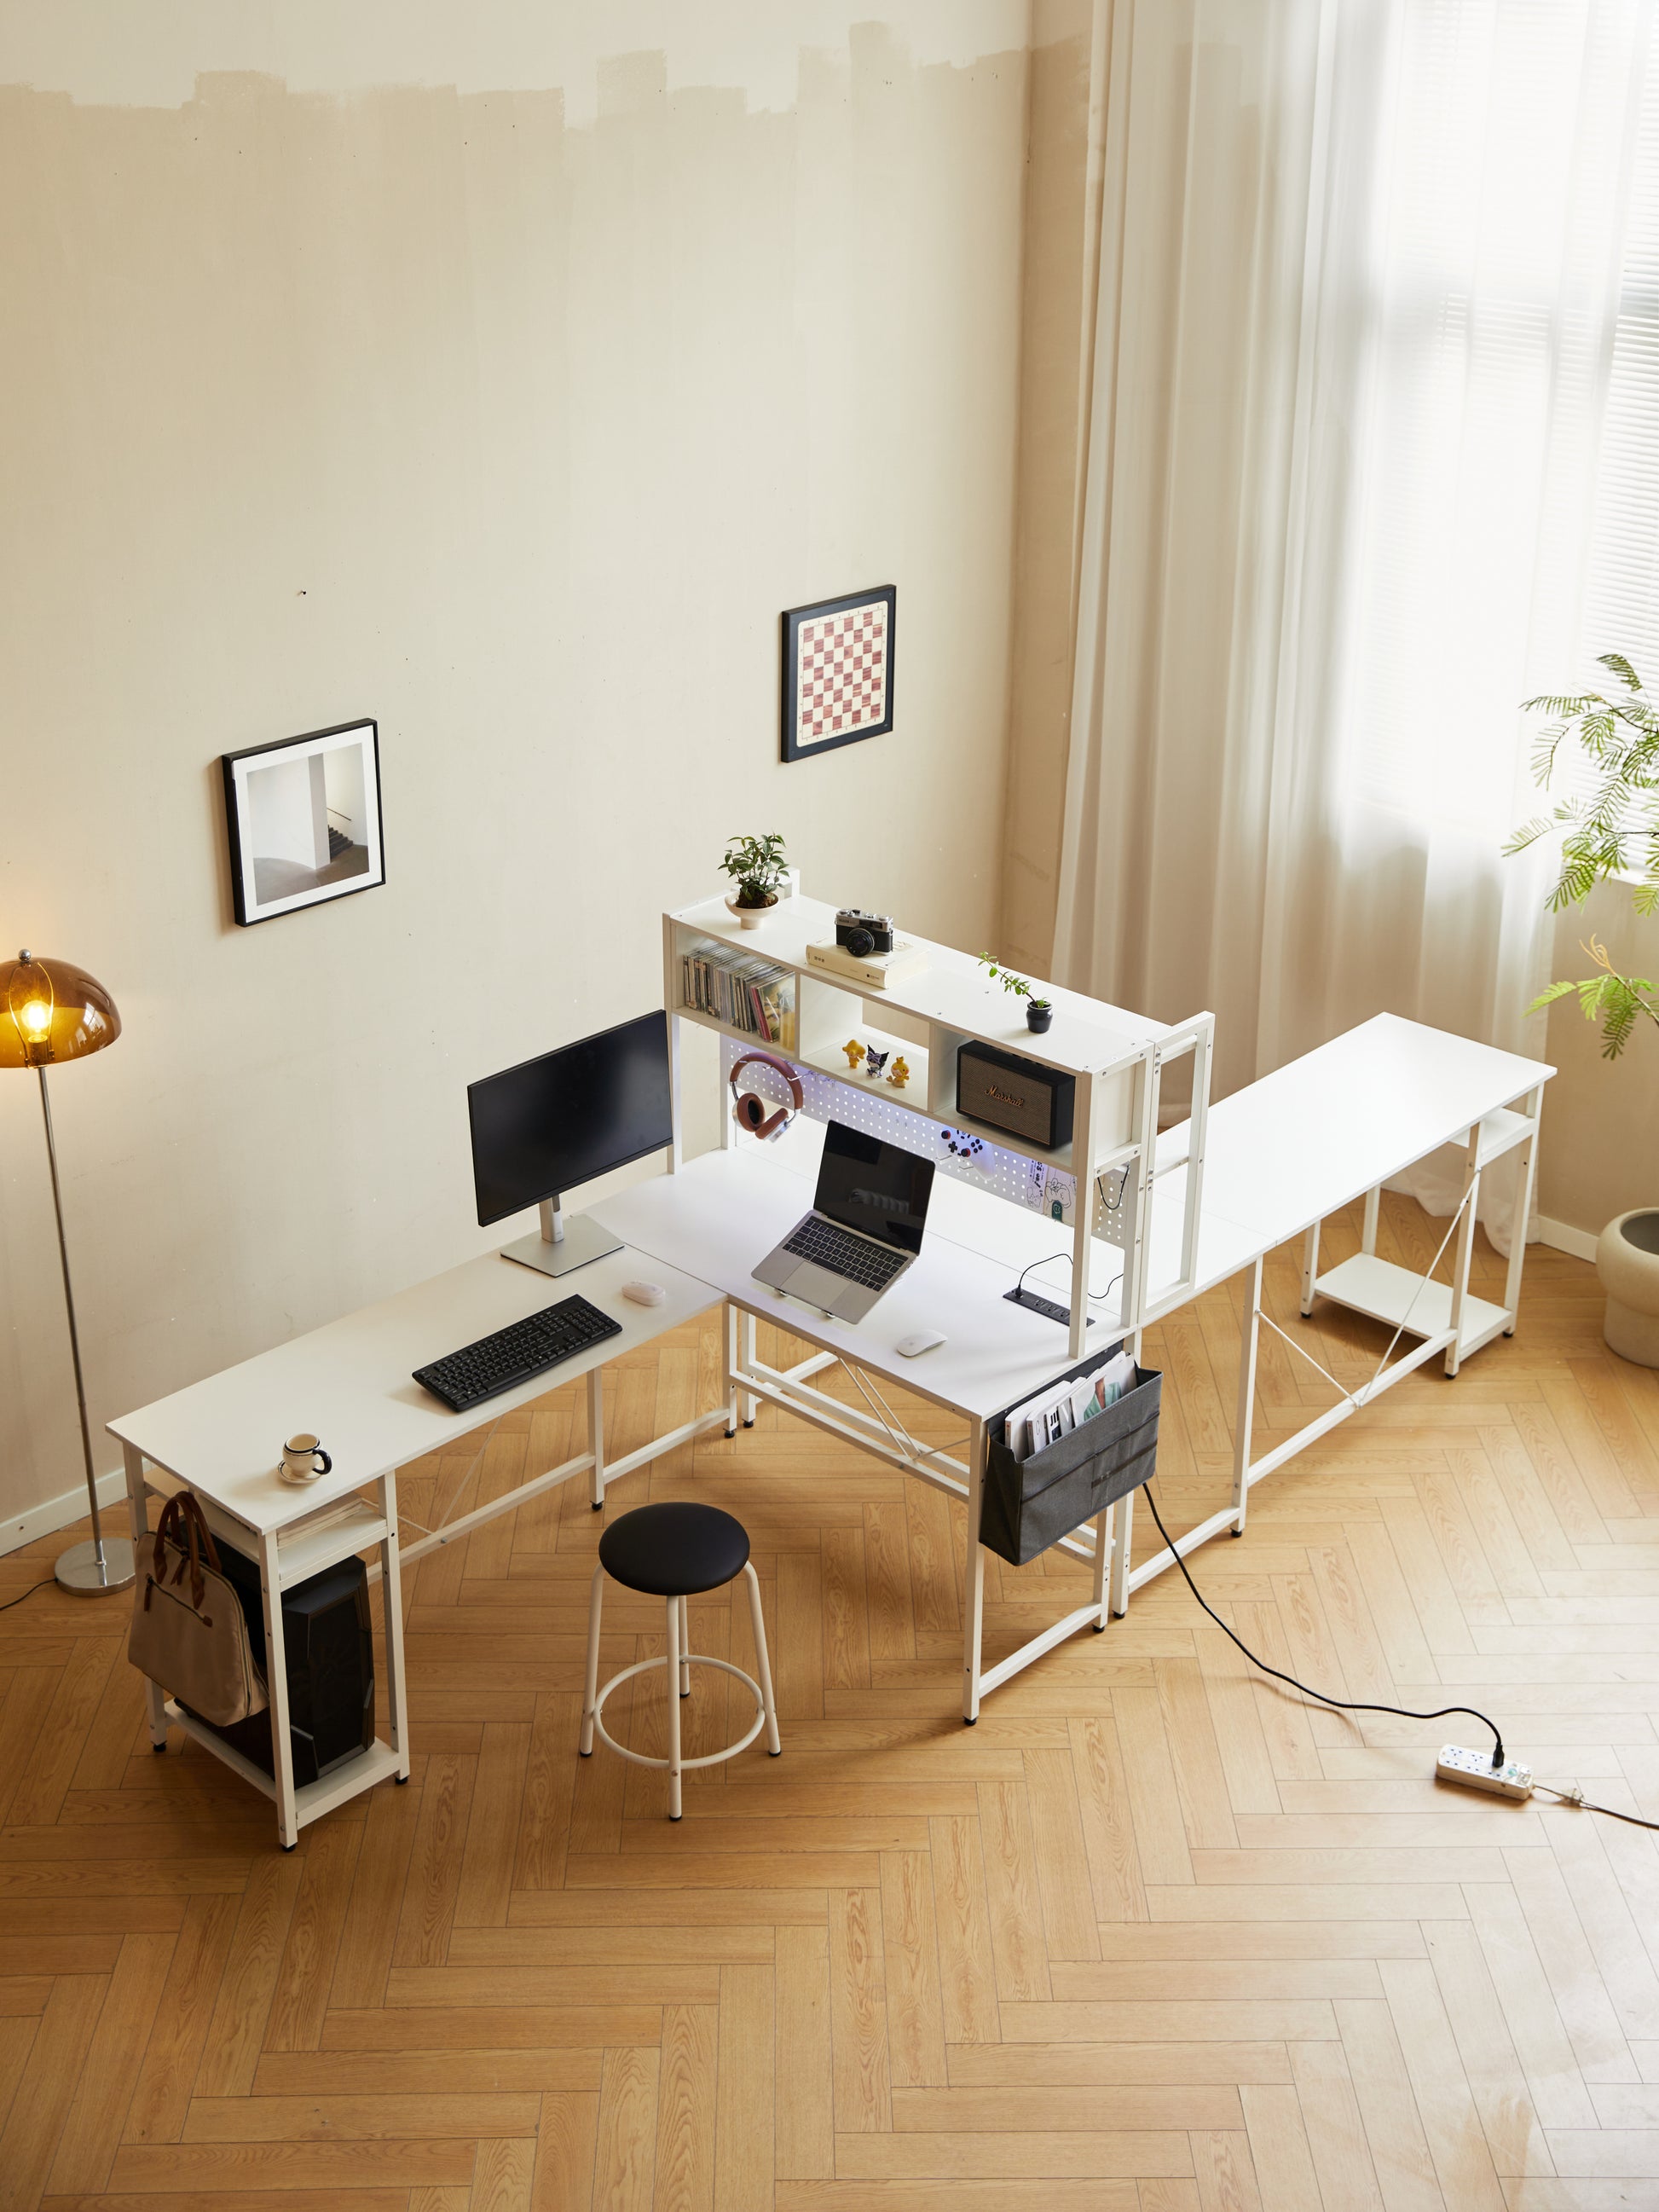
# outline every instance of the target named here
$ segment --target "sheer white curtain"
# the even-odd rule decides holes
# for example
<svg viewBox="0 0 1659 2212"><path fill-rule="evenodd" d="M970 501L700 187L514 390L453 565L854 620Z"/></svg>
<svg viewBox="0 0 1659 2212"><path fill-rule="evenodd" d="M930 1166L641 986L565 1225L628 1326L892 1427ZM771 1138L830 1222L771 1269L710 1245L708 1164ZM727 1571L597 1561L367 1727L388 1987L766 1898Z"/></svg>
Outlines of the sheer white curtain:
<svg viewBox="0 0 1659 2212"><path fill-rule="evenodd" d="M1068 785L1054 956L1060 979L1173 1019L1207 1004L1218 1012L1218 1091L1232 1088L1383 1008L1520 1050L1542 1045L1522 1011L1546 973L1540 866L1500 858L1507 830L1532 807L1521 698L1561 684L1576 664L1582 574L1618 295L1620 240L1652 0L1103 0L1104 156ZM1495 1191L1487 1224L1507 1243L1503 1193ZM1451 1202L1429 1176L1414 1187L1437 1211Z"/></svg>

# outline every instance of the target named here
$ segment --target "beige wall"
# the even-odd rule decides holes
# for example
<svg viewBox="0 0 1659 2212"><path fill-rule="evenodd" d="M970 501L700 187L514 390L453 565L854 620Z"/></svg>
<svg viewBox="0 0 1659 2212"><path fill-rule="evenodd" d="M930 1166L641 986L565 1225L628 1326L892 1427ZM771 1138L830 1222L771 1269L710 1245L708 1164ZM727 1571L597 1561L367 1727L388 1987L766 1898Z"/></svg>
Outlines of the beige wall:
<svg viewBox="0 0 1659 2212"><path fill-rule="evenodd" d="M1549 1016L1547 1056L1559 1071L1547 1094L1539 1180L1539 1208L1542 1216L1594 1237L1615 1216L1637 1206L1659 1205L1659 1030L1644 1024L1616 1063L1602 1060L1600 1026L1586 1024L1574 1000L1558 1003ZM1608 884L1599 886L1583 908L1571 909L1557 922L1552 974L1576 979L1595 972L1581 945L1593 933L1603 941L1620 971L1659 979L1659 918L1638 918L1626 886Z"/></svg>
<svg viewBox="0 0 1659 2212"><path fill-rule="evenodd" d="M105 1419L495 1242L472 1222L463 1087L471 1078L659 1002L659 906L706 894L727 833L781 828L811 891L888 905L927 933L977 945L994 927L1008 682L1027 11L1012 0L799 13L811 36L781 43L775 5L710 7L723 44L702 82L685 48L605 56L605 28L687 11L489 3L468 51L469 10L159 8L115 39L106 10L13 11L0 29L0 288L9 332L0 575L8 633L0 933L87 964L115 994L126 1031L112 1051L58 1073L53 1087L95 1421ZM232 926L216 760L224 750L368 714L380 718L388 886L244 932ZM80 1480L68 1363L33 1085L0 1078L0 1526ZM900 586L895 733L788 769L776 763L779 610L888 580ZM344 58L296 51L296 31L375 15L382 42ZM586 39L568 112L538 31L552 14ZM280 55L228 36L283 21Z"/></svg>

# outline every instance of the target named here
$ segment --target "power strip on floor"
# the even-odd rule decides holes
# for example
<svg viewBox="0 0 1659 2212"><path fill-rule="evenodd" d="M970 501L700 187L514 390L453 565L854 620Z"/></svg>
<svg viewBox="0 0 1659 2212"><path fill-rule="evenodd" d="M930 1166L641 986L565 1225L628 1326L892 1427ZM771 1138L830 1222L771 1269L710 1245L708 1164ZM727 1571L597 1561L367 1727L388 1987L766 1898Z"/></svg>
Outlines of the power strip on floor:
<svg viewBox="0 0 1659 2212"><path fill-rule="evenodd" d="M1531 1796L1534 1785L1532 1768L1512 1759L1494 1769L1488 1754L1454 1745L1445 1745L1439 1753L1436 1767L1437 1778L1515 1800L1526 1800Z"/></svg>

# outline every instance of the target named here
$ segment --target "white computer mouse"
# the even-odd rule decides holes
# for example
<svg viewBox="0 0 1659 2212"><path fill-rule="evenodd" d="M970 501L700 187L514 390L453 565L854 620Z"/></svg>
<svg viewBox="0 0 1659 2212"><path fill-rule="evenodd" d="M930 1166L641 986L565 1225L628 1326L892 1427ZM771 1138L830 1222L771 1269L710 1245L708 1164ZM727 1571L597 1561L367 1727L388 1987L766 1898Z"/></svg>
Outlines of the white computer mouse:
<svg viewBox="0 0 1659 2212"><path fill-rule="evenodd" d="M642 1306L653 1307L659 1306L665 1302L666 1292L661 1285L643 1280L629 1281L623 1286L622 1295L631 1302Z"/></svg>
<svg viewBox="0 0 1659 2212"><path fill-rule="evenodd" d="M908 1335L898 1340L895 1347L900 1355L908 1358L915 1358L927 1351L944 1343L946 1340L940 1333L922 1329Z"/></svg>

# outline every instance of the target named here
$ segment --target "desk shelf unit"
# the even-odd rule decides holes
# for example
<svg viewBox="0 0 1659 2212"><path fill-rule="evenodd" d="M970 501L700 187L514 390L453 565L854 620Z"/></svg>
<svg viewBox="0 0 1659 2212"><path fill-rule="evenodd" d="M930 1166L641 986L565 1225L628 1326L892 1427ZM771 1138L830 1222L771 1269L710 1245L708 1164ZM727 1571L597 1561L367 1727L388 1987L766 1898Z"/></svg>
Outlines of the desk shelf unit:
<svg viewBox="0 0 1659 2212"><path fill-rule="evenodd" d="M855 981L831 976L809 962L808 946L835 940L835 908L799 896L781 902L757 930L743 930L719 897L664 916L665 1002L671 1009L678 1102L680 1060L678 1024L714 1030L736 1049L764 1049L789 1062L804 1077L809 1116L826 1120L879 1114L887 1133L939 1167L1068 1224L1073 1232L1070 1358L1085 1352L1090 1243L1098 1237L1124 1252L1124 1281L1115 1326L1127 1335L1139 1330L1144 1302L1151 1191L1154 1177L1188 1162L1153 1163L1160 1085L1166 1066L1188 1054L1193 1059L1191 1168L1185 1178L1182 1278L1192 1278L1202 1194L1202 1150L1214 1018L1208 1012L1167 1027L1055 986L1042 986L1054 1009L1051 1030L1039 1036L1026 1028L1021 1002L1003 991L969 954L909 937L927 962L884 992L865 992ZM960 1048L978 1042L1070 1077L1075 1086L1073 1136L1054 1149L962 1115L956 1099ZM738 1028L687 1002L685 957L698 954L727 960L750 956L781 971L776 994L783 1012L776 1041ZM911 1073L903 1089L850 1071L843 1047L854 1039L905 1058ZM951 1146L951 1139L976 1140L996 1172L986 1176ZM1051 1174L1024 1180L1009 1164L1024 1160ZM736 1134L723 1115L726 1142Z"/></svg>
<svg viewBox="0 0 1659 2212"><path fill-rule="evenodd" d="M396 1514L387 1482L381 1480L379 1507L355 1494L264 1535L196 1490L196 1500L214 1537L259 1564L265 1624L265 1673L270 1701L274 1771L268 1773L153 1681L145 1680L153 1742L163 1750L167 1724L175 1725L275 1803L283 1847L294 1849L301 1828L391 1776L406 1781L409 1774ZM312 1783L296 1785L292 1773L281 1594L373 1547L378 1549L386 1601L386 1699L391 1741L379 1735L370 1746ZM135 1545L142 1552L148 1524L146 1496L167 1499L191 1486L125 1442L129 1500Z"/></svg>

